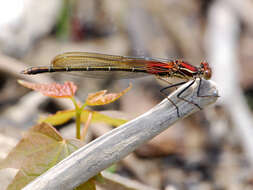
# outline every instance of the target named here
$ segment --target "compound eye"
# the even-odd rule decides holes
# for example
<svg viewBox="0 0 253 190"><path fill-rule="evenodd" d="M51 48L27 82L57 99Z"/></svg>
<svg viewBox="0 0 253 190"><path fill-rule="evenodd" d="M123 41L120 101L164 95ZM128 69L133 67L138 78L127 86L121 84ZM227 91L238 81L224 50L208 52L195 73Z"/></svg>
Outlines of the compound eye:
<svg viewBox="0 0 253 190"><path fill-rule="evenodd" d="M212 74L212 70L207 62L201 62L201 64L200 64L203 74L203 78L207 80L209 80L211 78Z"/></svg>
<svg viewBox="0 0 253 190"><path fill-rule="evenodd" d="M207 81L208 80L211 78L212 74L212 72L210 68L208 68L208 69L204 71L204 77Z"/></svg>

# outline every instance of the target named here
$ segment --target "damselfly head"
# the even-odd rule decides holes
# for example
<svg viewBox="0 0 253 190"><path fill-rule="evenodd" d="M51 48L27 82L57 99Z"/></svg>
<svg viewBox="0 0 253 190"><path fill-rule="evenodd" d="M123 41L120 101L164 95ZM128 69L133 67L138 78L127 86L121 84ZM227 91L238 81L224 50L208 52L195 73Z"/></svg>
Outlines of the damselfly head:
<svg viewBox="0 0 253 190"><path fill-rule="evenodd" d="M200 66L201 68L201 72L203 76L204 79L209 80L211 78L212 74L212 70L207 62L201 62Z"/></svg>

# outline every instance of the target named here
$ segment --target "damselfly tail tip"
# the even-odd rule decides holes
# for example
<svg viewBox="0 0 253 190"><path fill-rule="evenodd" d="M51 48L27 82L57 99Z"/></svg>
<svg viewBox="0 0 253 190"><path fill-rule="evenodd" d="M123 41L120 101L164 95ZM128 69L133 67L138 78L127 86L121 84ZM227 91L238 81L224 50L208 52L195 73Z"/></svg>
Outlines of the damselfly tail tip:
<svg viewBox="0 0 253 190"><path fill-rule="evenodd" d="M20 74L27 74L27 71L26 70L22 70L21 72L20 70Z"/></svg>
<svg viewBox="0 0 253 190"><path fill-rule="evenodd" d="M40 67L31 67L26 69L25 69L20 72L20 74L30 75L34 75L42 72L45 72L45 69L41 69ZM46 70L47 72L47 69Z"/></svg>
<svg viewBox="0 0 253 190"><path fill-rule="evenodd" d="M28 69L24 69L26 70L23 70L19 73L22 74L30 74Z"/></svg>

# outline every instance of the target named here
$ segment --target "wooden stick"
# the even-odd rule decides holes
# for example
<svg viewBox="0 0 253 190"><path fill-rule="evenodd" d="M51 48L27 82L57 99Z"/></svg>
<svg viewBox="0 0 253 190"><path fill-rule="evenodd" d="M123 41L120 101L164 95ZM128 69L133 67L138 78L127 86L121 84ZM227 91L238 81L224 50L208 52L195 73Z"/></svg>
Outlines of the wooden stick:
<svg viewBox="0 0 253 190"><path fill-rule="evenodd" d="M93 141L75 152L42 175L26 186L23 190L57 190L62 189L67 190L71 190L84 182L109 166L118 161L132 152L138 147L160 133L165 130L177 121L199 110L196 106L187 102L177 98L177 94L190 83L187 83L171 94L169 97L178 107L180 111L180 119L177 115L177 112L174 106L166 99L147 112L135 119L109 132ZM197 97L197 92L199 84L199 80L197 80L189 89L188 88L182 96L187 99L196 103L203 108L208 105L213 103L217 100L218 92L214 83L210 81L202 80L200 92L201 95L210 95L210 97Z"/></svg>

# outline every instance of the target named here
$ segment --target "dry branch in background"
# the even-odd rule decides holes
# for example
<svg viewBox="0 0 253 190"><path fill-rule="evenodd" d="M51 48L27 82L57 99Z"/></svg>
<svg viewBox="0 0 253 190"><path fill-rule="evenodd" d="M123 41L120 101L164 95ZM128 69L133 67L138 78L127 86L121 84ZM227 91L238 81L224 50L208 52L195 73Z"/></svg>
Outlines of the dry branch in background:
<svg viewBox="0 0 253 190"><path fill-rule="evenodd" d="M209 60L213 67L214 71L213 79L218 83L221 89L220 93L221 97L221 102L222 104L228 112L242 143L243 148L252 167L253 165L253 141L252 136L253 132L252 125L253 122L251 113L243 96L242 88L240 87L239 80L240 69L238 61L239 59L238 50L239 52L240 24L239 15L229 5L229 0L224 0L215 2L210 9L208 17L207 38L207 47ZM230 1L234 6L234 1L230 0Z"/></svg>

